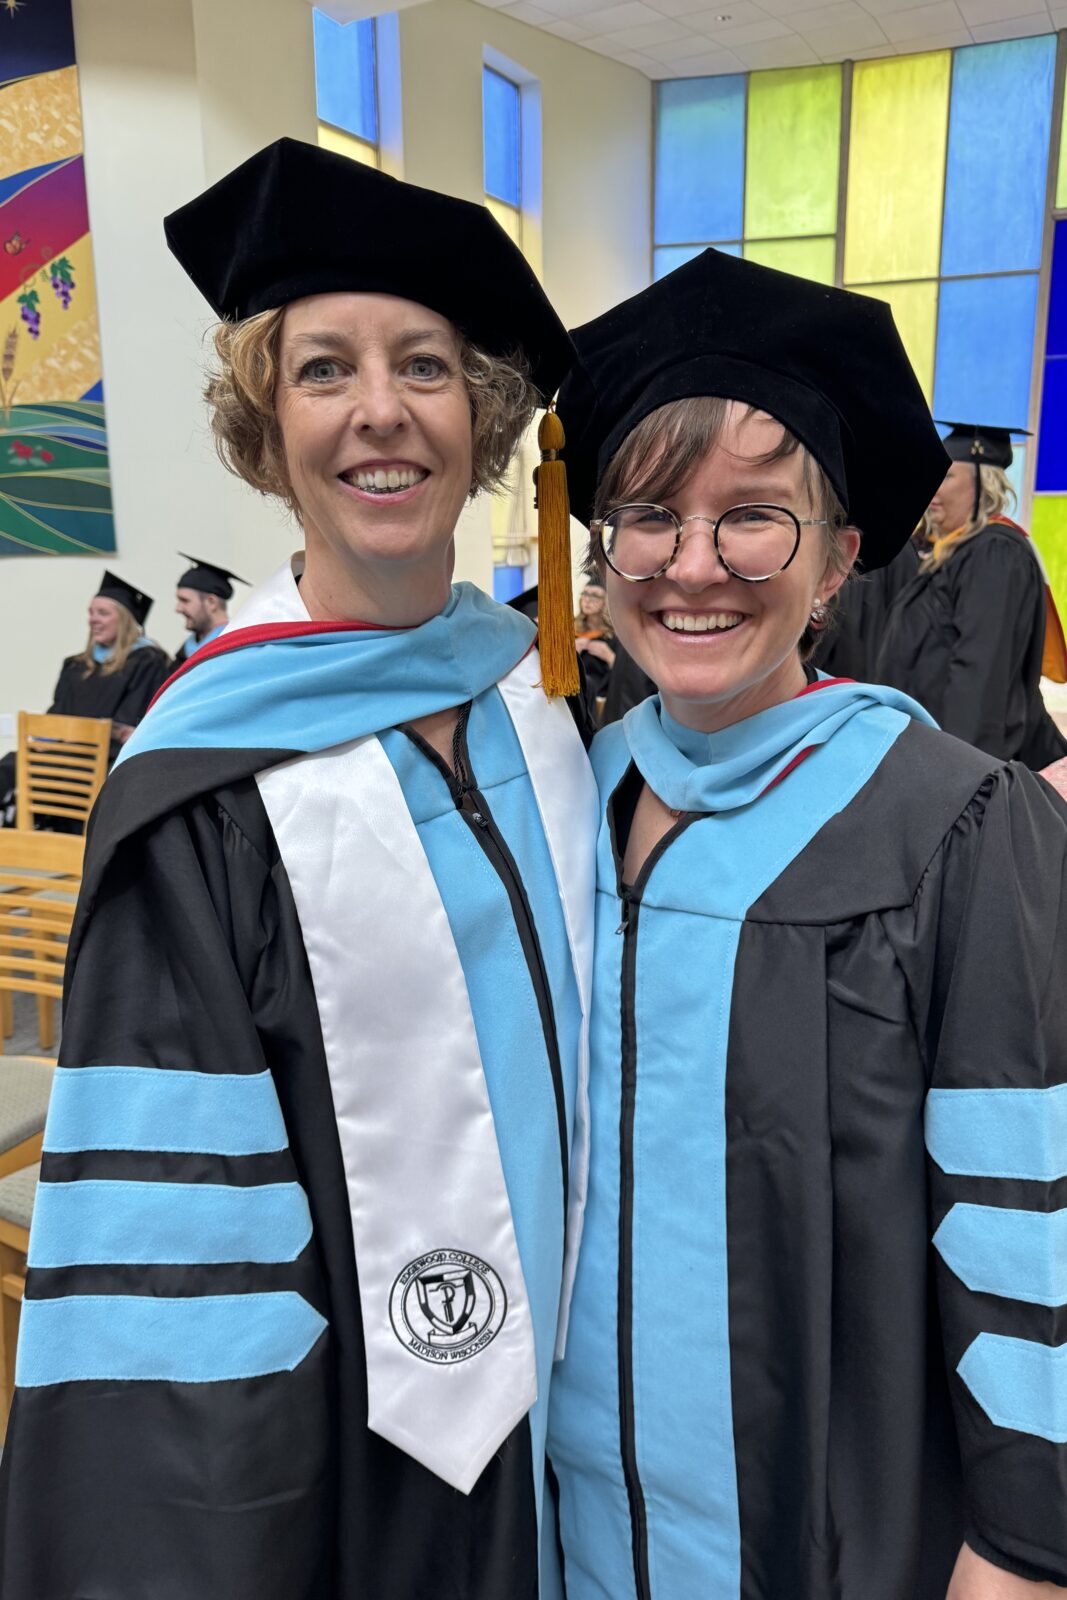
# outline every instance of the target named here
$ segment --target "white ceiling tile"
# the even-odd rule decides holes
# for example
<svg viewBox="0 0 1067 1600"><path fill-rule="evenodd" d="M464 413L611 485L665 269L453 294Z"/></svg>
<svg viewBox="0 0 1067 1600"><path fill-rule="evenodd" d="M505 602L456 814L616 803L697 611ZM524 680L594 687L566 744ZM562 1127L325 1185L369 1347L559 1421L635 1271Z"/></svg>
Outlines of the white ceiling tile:
<svg viewBox="0 0 1067 1600"><path fill-rule="evenodd" d="M498 7L500 14L508 15L518 20L534 26L542 26L547 23L555 21L553 14L526 0L511 0L511 2Z"/></svg>
<svg viewBox="0 0 1067 1600"><path fill-rule="evenodd" d="M687 14L683 19L688 27L711 36L717 34L721 27L745 24L766 19L768 14L763 8L752 0L721 0L720 4L709 7L706 0L700 12Z"/></svg>
<svg viewBox="0 0 1067 1600"><path fill-rule="evenodd" d="M689 19L692 15L708 11L708 0L655 0L656 8L661 12L673 18L678 18L688 23ZM723 12L732 12L732 7L724 2L718 9Z"/></svg>
<svg viewBox="0 0 1067 1600"><path fill-rule="evenodd" d="M711 41L705 36L692 34L670 42L645 46L644 53L654 60L665 62L674 62L697 56L706 56L712 49Z"/></svg>
<svg viewBox="0 0 1067 1600"><path fill-rule="evenodd" d="M710 50L702 56L688 57L672 63L668 63L672 70L672 75L682 77L711 76L745 71L745 64L732 52L725 50Z"/></svg>
<svg viewBox="0 0 1067 1600"><path fill-rule="evenodd" d="M787 37L793 33L787 22L777 18L768 17L738 26L734 24L724 25L715 30L714 39L732 48L738 45L768 41L773 39Z"/></svg>
<svg viewBox="0 0 1067 1600"><path fill-rule="evenodd" d="M603 9L603 0L538 0L542 7L561 19L580 23L586 14Z"/></svg>
<svg viewBox="0 0 1067 1600"><path fill-rule="evenodd" d="M757 70L817 64L818 58L812 47L798 36L792 35L784 38L735 47L735 53L747 68Z"/></svg>
<svg viewBox="0 0 1067 1600"><path fill-rule="evenodd" d="M1016 17L1004 21L972 26L970 30L972 38L977 42L992 42L1053 32L1054 28L1050 17L1046 11L1028 16Z"/></svg>
<svg viewBox="0 0 1067 1600"><path fill-rule="evenodd" d="M893 53L893 48L887 45L857 49L853 49L849 54L849 60L858 61L872 59L881 59ZM833 56L826 56L824 60L834 60Z"/></svg>
<svg viewBox="0 0 1067 1600"><path fill-rule="evenodd" d="M805 29L803 36L820 56L845 55L855 49L867 48L885 41L885 35L877 20L865 13L859 16L827 27Z"/></svg>
<svg viewBox="0 0 1067 1600"><path fill-rule="evenodd" d="M783 19L791 24L793 15L798 11L808 10L812 8L812 0L760 0L763 10L772 15Z"/></svg>
<svg viewBox="0 0 1067 1600"><path fill-rule="evenodd" d="M1049 7L1050 15L1053 23L1056 28L1067 28L1067 5L1059 6L1054 5Z"/></svg>
<svg viewBox="0 0 1067 1600"><path fill-rule="evenodd" d="M571 42L580 42L588 38L588 30L582 27L579 22L552 16L551 20L543 25L544 30Z"/></svg>
<svg viewBox="0 0 1067 1600"><path fill-rule="evenodd" d="M581 24L593 34L601 34L659 20L661 15L640 0L623 0L623 3L606 6L581 14Z"/></svg>
<svg viewBox="0 0 1067 1600"><path fill-rule="evenodd" d="M852 0L843 0L843 3L836 3L807 8L790 14L789 21L792 28L805 35L812 29L828 27L853 20L857 17L867 18L868 13Z"/></svg>
<svg viewBox="0 0 1067 1600"><path fill-rule="evenodd" d="M625 64L632 66L649 77L654 79L669 78L675 75L672 68L639 52L625 52L617 58Z"/></svg>
<svg viewBox="0 0 1067 1600"><path fill-rule="evenodd" d="M658 22L611 31L605 34L596 36L602 43L610 43L621 51L639 51L647 46L659 44L688 37L686 31L680 24L662 17Z"/></svg>
<svg viewBox="0 0 1067 1600"><path fill-rule="evenodd" d="M880 24L886 36L891 40L905 39L909 41L966 27L954 0L938 0L932 3L880 18Z"/></svg>
<svg viewBox="0 0 1067 1600"><path fill-rule="evenodd" d="M973 42L970 31L965 27L954 30L950 29L943 32L921 36L913 40L895 41L891 49L883 53L900 55L930 52L945 49L957 48Z"/></svg>
<svg viewBox="0 0 1067 1600"><path fill-rule="evenodd" d="M902 11L917 9L924 4L929 3L929 0L859 0L864 9L880 20L883 16L892 15ZM1040 0L1029 0L1031 6ZM547 0L538 0L543 5Z"/></svg>
<svg viewBox="0 0 1067 1600"><path fill-rule="evenodd" d="M1026 16L1033 15L1043 8L1033 0L958 0L959 8L967 25L978 25L1005 20L1017 16Z"/></svg>

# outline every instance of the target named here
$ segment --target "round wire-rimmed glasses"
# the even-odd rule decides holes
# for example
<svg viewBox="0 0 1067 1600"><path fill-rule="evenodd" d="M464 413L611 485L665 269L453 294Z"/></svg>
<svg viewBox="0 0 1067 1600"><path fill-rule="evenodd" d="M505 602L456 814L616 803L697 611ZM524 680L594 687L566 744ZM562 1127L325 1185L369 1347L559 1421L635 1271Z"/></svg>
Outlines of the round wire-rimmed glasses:
<svg viewBox="0 0 1067 1600"><path fill-rule="evenodd" d="M687 523L704 522L712 527L714 546L725 570L743 581L760 583L777 576L790 565L799 547L802 526L828 526L826 519L802 519L785 507L767 503L747 503L729 508L716 519L696 514L681 520L666 507L648 503L630 503L613 508L604 517L591 520L590 531L598 540L606 562L618 576L631 583L650 581L664 574L676 559Z"/></svg>

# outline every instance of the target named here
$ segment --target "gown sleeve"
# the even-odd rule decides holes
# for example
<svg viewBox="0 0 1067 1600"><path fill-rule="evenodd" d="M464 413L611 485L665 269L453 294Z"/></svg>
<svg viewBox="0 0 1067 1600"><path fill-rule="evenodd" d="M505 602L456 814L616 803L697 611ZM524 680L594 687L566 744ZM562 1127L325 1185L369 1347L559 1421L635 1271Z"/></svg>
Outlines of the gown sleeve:
<svg viewBox="0 0 1067 1600"><path fill-rule="evenodd" d="M951 624L954 631L939 719L945 731L1001 759L1015 755L1019 746L1005 749L1005 729L1025 721L1020 695L1028 644L1044 610L1040 570L1022 540L980 536L961 564Z"/></svg>
<svg viewBox="0 0 1067 1600"><path fill-rule="evenodd" d="M128 678L112 717L112 721L130 726L137 726L144 716L153 697L172 672L169 661L162 652L150 646L132 653L127 664Z"/></svg>
<svg viewBox="0 0 1067 1600"><path fill-rule="evenodd" d="M1013 765L991 773L931 864L919 892L916 967L926 975L925 1033L930 1078L925 1124L937 1299L969 1514L968 1543L987 1560L1024 1578L1067 1582L1067 806L1027 770Z"/></svg>
<svg viewBox="0 0 1067 1600"><path fill-rule="evenodd" d="M277 970L279 937L268 866L215 804L202 800L134 834L118 846L80 923L33 1223L11 1419L0 1472L0 1597L4 1600L237 1600L313 1600L332 1591L329 1334L304 1175L297 1172L279 1099L248 998L264 948ZM289 953L296 971L303 946Z"/></svg>

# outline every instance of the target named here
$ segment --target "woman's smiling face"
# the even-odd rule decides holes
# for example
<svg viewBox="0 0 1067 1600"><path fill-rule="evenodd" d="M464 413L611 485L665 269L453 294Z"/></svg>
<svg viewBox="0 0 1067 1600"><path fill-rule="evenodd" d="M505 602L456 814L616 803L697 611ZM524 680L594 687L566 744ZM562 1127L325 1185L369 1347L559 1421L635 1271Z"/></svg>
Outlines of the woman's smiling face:
<svg viewBox="0 0 1067 1600"><path fill-rule="evenodd" d="M767 463L782 439L782 425L769 416L731 401L722 432L681 488L664 502L678 519L708 518L688 523L674 561L660 578L632 584L608 568L605 581L615 629L625 648L658 686L665 707L679 722L710 732L792 697L805 683L797 647L816 600L825 602L845 580L830 567L825 528L803 526L796 555L786 569L767 582L751 583L735 577L724 566L713 544L713 521L725 511L743 503L771 503L785 507L802 520L820 516L805 488L805 458L802 449ZM859 549L859 535L849 528L839 535L853 559Z"/></svg>
<svg viewBox="0 0 1067 1600"><path fill-rule="evenodd" d="M406 572L413 577L430 569L452 576L454 528L472 485L472 419L456 330L446 318L416 303L381 294L338 293L310 297L287 306L281 332L276 407L288 474L304 525L309 559L326 557L365 577L372 590Z"/></svg>

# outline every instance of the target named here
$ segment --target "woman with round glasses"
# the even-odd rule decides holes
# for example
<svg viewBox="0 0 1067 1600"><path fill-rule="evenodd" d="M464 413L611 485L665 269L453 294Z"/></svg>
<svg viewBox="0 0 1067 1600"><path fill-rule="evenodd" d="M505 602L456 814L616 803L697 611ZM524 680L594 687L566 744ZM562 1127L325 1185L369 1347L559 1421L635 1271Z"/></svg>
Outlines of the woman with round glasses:
<svg viewBox="0 0 1067 1600"><path fill-rule="evenodd" d="M592 751L601 795L591 1077L592 1158L585 1226L564 1362L557 1372L549 1421L570 1600L1036 1600L1067 1583L1067 1381L1062 1324L1067 1285L1061 1249L1067 1074L1066 808L1038 778L941 734L899 691L817 675L804 659L858 552L876 569L902 547L945 470L944 454L886 306L709 251L574 335L580 359L560 394L575 505L593 530L589 565L603 576L619 640L660 691L598 736Z"/></svg>

